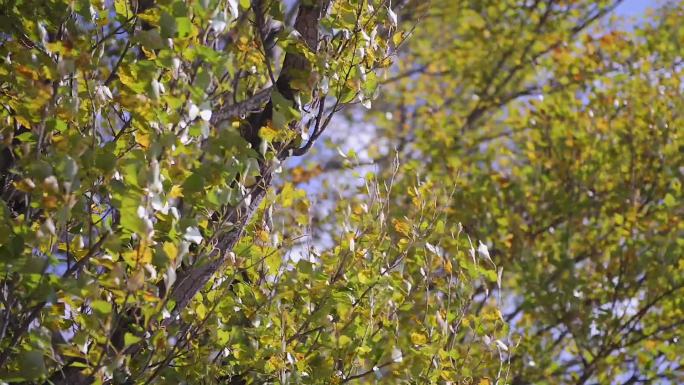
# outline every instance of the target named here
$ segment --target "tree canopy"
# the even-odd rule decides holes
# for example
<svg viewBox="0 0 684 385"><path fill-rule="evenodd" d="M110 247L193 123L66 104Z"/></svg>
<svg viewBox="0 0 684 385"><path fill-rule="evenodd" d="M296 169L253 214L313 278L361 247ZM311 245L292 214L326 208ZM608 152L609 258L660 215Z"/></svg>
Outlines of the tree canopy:
<svg viewBox="0 0 684 385"><path fill-rule="evenodd" d="M5 1L0 12L0 268L0 382L36 384L512 384L603 384L676 383L684 381L684 349L679 339L684 327L684 247L682 79L684 1L668 1L633 24L614 15L622 0L394 0L158 0Z"/></svg>

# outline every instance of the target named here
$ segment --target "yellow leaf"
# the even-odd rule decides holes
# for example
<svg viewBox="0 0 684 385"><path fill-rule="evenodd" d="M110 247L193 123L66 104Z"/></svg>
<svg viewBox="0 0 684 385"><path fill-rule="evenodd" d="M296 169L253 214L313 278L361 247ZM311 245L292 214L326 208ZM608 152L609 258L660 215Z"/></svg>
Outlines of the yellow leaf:
<svg viewBox="0 0 684 385"><path fill-rule="evenodd" d="M175 260L178 254L178 250L176 246L172 243L168 242L165 242L163 246L164 251L171 261Z"/></svg>
<svg viewBox="0 0 684 385"><path fill-rule="evenodd" d="M280 198L282 201L282 206L286 208L290 207L293 205L295 192L294 187L291 183L285 183L281 191Z"/></svg>
<svg viewBox="0 0 684 385"><path fill-rule="evenodd" d="M131 88L135 87L137 82L136 79L133 74L128 68L124 67L122 67L118 73L119 80L125 85L131 87Z"/></svg>
<svg viewBox="0 0 684 385"><path fill-rule="evenodd" d="M57 207L57 199L58 198L53 195L43 195L43 207L47 208L48 209L53 209Z"/></svg>
<svg viewBox="0 0 684 385"><path fill-rule="evenodd" d="M135 262L137 264L144 265L149 264L151 263L153 255L152 250L153 252L152 248L148 247L149 245L145 244L145 242L141 242L139 249L140 250L136 253Z"/></svg>
<svg viewBox="0 0 684 385"><path fill-rule="evenodd" d="M15 70L17 73L22 75L33 80L38 80L39 78L39 74L33 69L27 66L23 65L19 64L21 65L16 66Z"/></svg>
<svg viewBox="0 0 684 385"><path fill-rule="evenodd" d="M405 39L405 31L399 31L392 36L392 41L396 47L397 46L400 45Z"/></svg>
<svg viewBox="0 0 684 385"><path fill-rule="evenodd" d="M352 341L351 338L345 335L341 335L338 340L340 347L345 347L351 344Z"/></svg>
<svg viewBox="0 0 684 385"><path fill-rule="evenodd" d="M273 142L273 141L279 133L269 125L268 126L264 126L259 130L259 134L261 138L269 142Z"/></svg>
<svg viewBox="0 0 684 385"><path fill-rule="evenodd" d="M278 357L279 356L273 355L266 363L266 368L270 371L276 371L282 369L284 366L283 360Z"/></svg>
<svg viewBox="0 0 684 385"><path fill-rule="evenodd" d="M173 185L169 193L169 197L172 198L184 197L183 196L183 194L182 187L178 185Z"/></svg>
<svg viewBox="0 0 684 385"><path fill-rule="evenodd" d="M159 297L157 297L150 292L147 292L147 291L143 293L143 297L146 302L151 303L157 302L159 301Z"/></svg>
<svg viewBox="0 0 684 385"><path fill-rule="evenodd" d="M145 133L137 132L136 131L135 139L136 137L136 142L145 148L148 148L151 142L150 135Z"/></svg>
<svg viewBox="0 0 684 385"><path fill-rule="evenodd" d="M195 311L197 315L200 319L204 319L205 318L207 313L207 309L203 304L199 304L195 310Z"/></svg>
<svg viewBox="0 0 684 385"><path fill-rule="evenodd" d="M265 243L269 241L269 233L266 231L262 229L257 231L257 236L259 240Z"/></svg>
<svg viewBox="0 0 684 385"><path fill-rule="evenodd" d="M656 349L658 345L657 341L651 340L646 340L644 343L645 348L648 350L652 350Z"/></svg>
<svg viewBox="0 0 684 385"><path fill-rule="evenodd" d="M16 189L23 192L30 192L35 188L35 184L31 179L27 178L26 178L17 182L17 181L13 182L15 189Z"/></svg>
<svg viewBox="0 0 684 385"><path fill-rule="evenodd" d="M403 221L395 219L393 219L393 221L394 229L401 234L407 237L409 236L410 229L410 225L407 223Z"/></svg>
<svg viewBox="0 0 684 385"><path fill-rule="evenodd" d="M156 55L154 51L155 50L149 50L142 46L140 46L140 47L148 60L152 60L156 59Z"/></svg>
<svg viewBox="0 0 684 385"><path fill-rule="evenodd" d="M444 264L444 268L447 273L452 273L453 269L453 267L451 261L448 259L447 258Z"/></svg>
<svg viewBox="0 0 684 385"><path fill-rule="evenodd" d="M239 360L244 358L245 356L244 348L239 344L233 344L232 347L232 353L235 358Z"/></svg>
<svg viewBox="0 0 684 385"><path fill-rule="evenodd" d="M411 342L415 345L423 345L427 343L427 337L423 334L418 332L414 332L410 334Z"/></svg>
<svg viewBox="0 0 684 385"><path fill-rule="evenodd" d="M145 11L144 13L138 14L138 17L143 20L157 27L160 23L160 16L158 12L153 8Z"/></svg>

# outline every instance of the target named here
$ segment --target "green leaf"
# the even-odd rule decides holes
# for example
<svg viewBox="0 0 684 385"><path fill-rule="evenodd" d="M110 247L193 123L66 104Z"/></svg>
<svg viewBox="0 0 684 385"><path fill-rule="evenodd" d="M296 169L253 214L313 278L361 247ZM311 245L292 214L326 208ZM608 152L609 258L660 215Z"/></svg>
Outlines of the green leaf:
<svg viewBox="0 0 684 385"><path fill-rule="evenodd" d="M299 119L301 116L300 112L294 108L292 101L286 98L280 93L278 91L274 91L271 96L271 99L273 103L273 126L277 129L286 129L288 125L291 121Z"/></svg>
<svg viewBox="0 0 684 385"><path fill-rule="evenodd" d="M340 347L344 348L348 346L352 343L352 339L346 335L341 335L338 340Z"/></svg>
<svg viewBox="0 0 684 385"><path fill-rule="evenodd" d="M193 30L193 26L191 20L187 17L177 17L175 20L177 31L178 37L184 38L192 34Z"/></svg>
<svg viewBox="0 0 684 385"><path fill-rule="evenodd" d="M102 316L108 316L112 311L112 305L108 302L101 300L93 300L90 305L91 309L97 313Z"/></svg>
<svg viewBox="0 0 684 385"><path fill-rule="evenodd" d="M203 191L204 187L204 178L199 173L195 172L188 177L185 181L182 186L183 192L189 194L197 192Z"/></svg>
<svg viewBox="0 0 684 385"><path fill-rule="evenodd" d="M127 347L137 343L142 340L141 339L141 338L134 335L128 332L126 332L124 338L124 345Z"/></svg>
<svg viewBox="0 0 684 385"><path fill-rule="evenodd" d="M674 207L677 205L677 201L676 200L672 194L668 193L669 194L666 194L664 199L663 201L666 207Z"/></svg>
<svg viewBox="0 0 684 385"><path fill-rule="evenodd" d="M164 44L159 32L157 29L150 29L152 30L140 31L136 34L136 40L146 48L150 50L155 50L163 48Z"/></svg>
<svg viewBox="0 0 684 385"><path fill-rule="evenodd" d="M273 251L268 253L270 254L266 257L265 262L269 270L272 274L277 274L280 268L282 263L282 259L281 255L277 252Z"/></svg>
<svg viewBox="0 0 684 385"><path fill-rule="evenodd" d="M175 18L164 10L161 14L160 18L161 36L164 38L173 38L176 34L178 30L177 22Z"/></svg>
<svg viewBox="0 0 684 385"><path fill-rule="evenodd" d="M203 319L206 317L207 313L207 308L203 305L205 304L200 304L196 307L195 311L199 319Z"/></svg>
<svg viewBox="0 0 684 385"><path fill-rule="evenodd" d="M18 378L16 379L31 380L43 377L47 372L44 357L42 352L37 350L30 351L21 353L18 361L19 363L19 368L16 374Z"/></svg>
<svg viewBox="0 0 684 385"><path fill-rule="evenodd" d="M130 15L128 7L128 1L124 0L114 0L114 5L117 15L120 15L126 18L128 18Z"/></svg>
<svg viewBox="0 0 684 385"><path fill-rule="evenodd" d="M31 132L24 132L24 133L17 135L15 138L20 141L26 143L35 143L37 140L37 136Z"/></svg>

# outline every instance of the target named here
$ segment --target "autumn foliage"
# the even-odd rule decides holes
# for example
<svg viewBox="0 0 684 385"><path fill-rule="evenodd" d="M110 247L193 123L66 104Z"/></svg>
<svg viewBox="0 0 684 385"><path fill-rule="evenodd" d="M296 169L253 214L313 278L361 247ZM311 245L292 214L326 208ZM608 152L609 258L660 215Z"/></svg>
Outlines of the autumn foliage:
<svg viewBox="0 0 684 385"><path fill-rule="evenodd" d="M684 2L670 0L633 23L615 16L621 1L407 0L158 0L10 0L0 10L0 383L51 384L334 384L355 383L416 384L671 384L683 382L684 278L682 59Z"/></svg>

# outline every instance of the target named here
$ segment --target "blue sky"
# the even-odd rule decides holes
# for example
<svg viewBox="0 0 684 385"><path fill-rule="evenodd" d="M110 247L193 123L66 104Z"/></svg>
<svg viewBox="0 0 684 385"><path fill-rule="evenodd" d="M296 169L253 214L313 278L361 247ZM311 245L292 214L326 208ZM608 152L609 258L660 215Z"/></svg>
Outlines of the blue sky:
<svg viewBox="0 0 684 385"><path fill-rule="evenodd" d="M658 1L656 0L625 0L622 4L618 6L616 10L619 15L625 16L634 17L638 18L643 16L646 9L650 7L651 8L656 8Z"/></svg>

